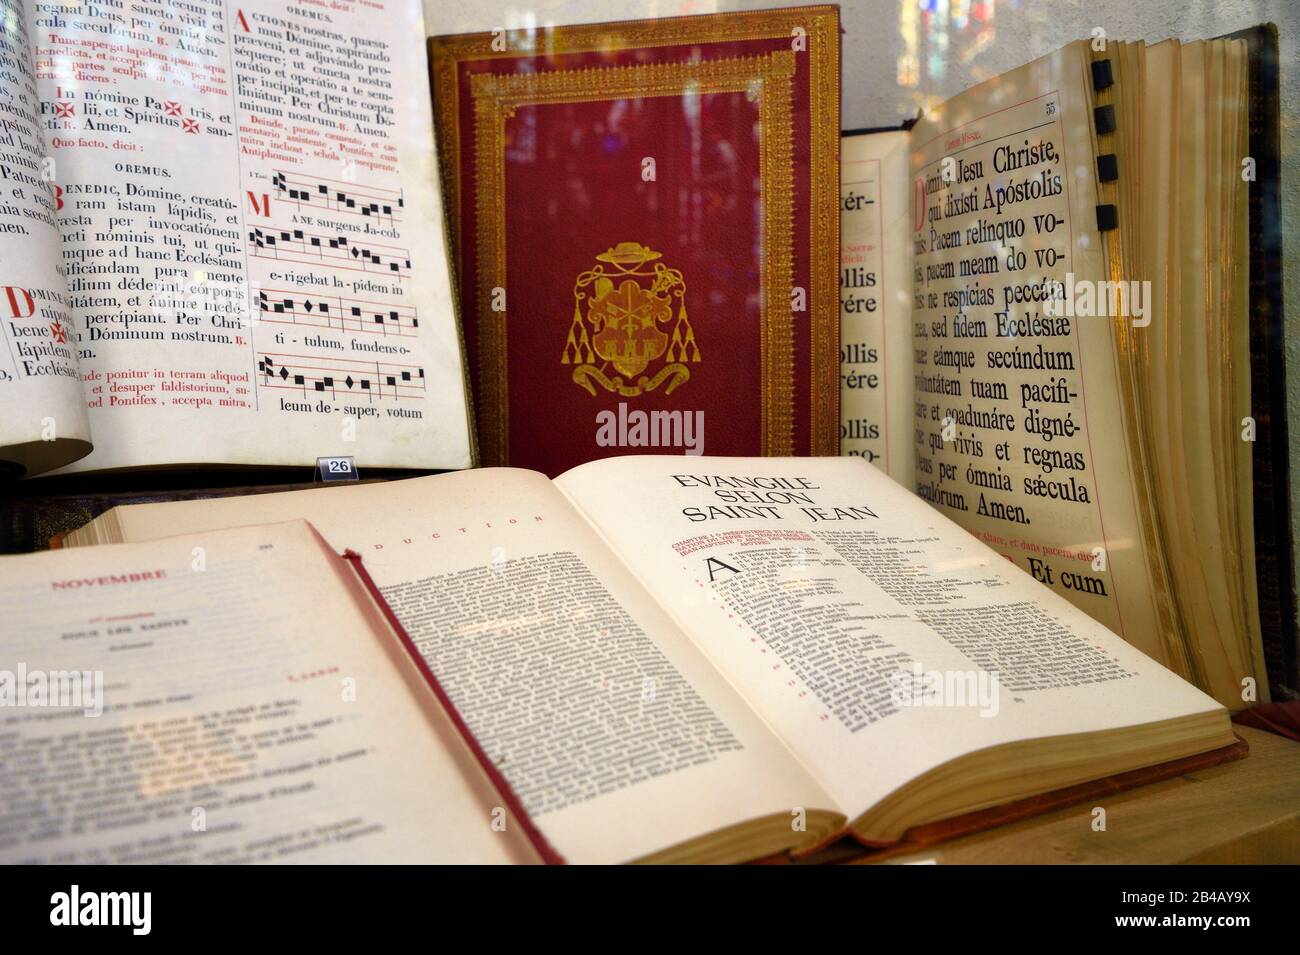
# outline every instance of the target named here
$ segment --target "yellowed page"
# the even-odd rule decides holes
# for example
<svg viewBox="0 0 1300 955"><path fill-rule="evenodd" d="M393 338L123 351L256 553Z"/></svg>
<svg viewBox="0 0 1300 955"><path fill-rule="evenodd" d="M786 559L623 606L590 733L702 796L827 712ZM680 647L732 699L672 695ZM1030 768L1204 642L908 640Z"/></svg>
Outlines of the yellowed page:
<svg viewBox="0 0 1300 955"><path fill-rule="evenodd" d="M1249 406L1247 323L1244 309L1245 189L1238 167L1223 156L1240 155L1245 134L1243 89L1215 91L1228 80L1244 83L1244 68L1236 42L1164 42L1146 47L1141 86L1130 96L1143 120L1134 136L1149 172L1141 181L1120 180L1122 201L1140 217L1125 233L1141 232L1124 251L1130 269L1150 281L1149 327L1133 330L1127 343L1148 464L1144 474L1152 489L1151 509L1169 571L1170 665L1233 709L1243 707L1251 679L1259 699L1267 698L1255 596L1253 526L1250 511L1250 443L1242 439L1242 409Z"/></svg>
<svg viewBox="0 0 1300 955"><path fill-rule="evenodd" d="M438 192L422 16L419 6L394 0L315 6L280 0L221 0L177 10L145 0L117 4L29 4L39 97L47 104L46 135L57 167L68 290L95 449L71 471L180 464L309 465L322 455L352 455L359 467L463 468L472 463L467 401Z"/></svg>
<svg viewBox="0 0 1300 955"><path fill-rule="evenodd" d="M146 544L128 544L0 558L0 689L5 723L0 752L6 806L27 808L8 814L3 862L99 863L104 862L505 862L532 858L517 832L493 830L492 791L472 783L474 766L457 756L458 739L420 696L432 697L413 674L350 571L303 522L189 535ZM67 696L34 696L42 680L65 687Z"/></svg>
<svg viewBox="0 0 1300 955"><path fill-rule="evenodd" d="M0 479L39 473L65 464L90 452L90 434L79 377L76 344L67 306L67 287L62 271L53 182L57 172L41 131L39 94L36 85L24 6L19 0L0 0L0 309Z"/></svg>
<svg viewBox="0 0 1300 955"><path fill-rule="evenodd" d="M1086 44L1078 43L960 94L920 121L911 132L916 290L916 491L941 511L1108 628L1158 659L1161 650L1148 548L1138 523L1110 329L1112 303L1096 216L1097 196Z"/></svg>
<svg viewBox="0 0 1300 955"><path fill-rule="evenodd" d="M310 519L335 548L355 548L434 672L549 840L571 862L629 861L735 823L775 814L791 820L794 808L835 810L833 803L542 474L510 469L488 469L391 483L122 508L119 512L127 539L140 540L181 532L299 517ZM791 831L790 845L806 834Z"/></svg>
<svg viewBox="0 0 1300 955"><path fill-rule="evenodd" d="M1177 256L1181 261L1173 303L1178 312L1168 328L1163 354L1170 365L1165 415L1170 455L1177 465L1171 495L1185 516L1169 535L1174 552L1181 555L1175 566L1191 642L1193 668L1199 680L1219 699L1240 708L1247 677L1258 684L1267 684L1259 639L1257 607L1246 592L1254 590L1252 533L1246 535L1249 557L1238 552L1240 526L1251 526L1250 510L1241 513L1236 471L1240 461L1250 466L1249 443L1242 440L1242 419L1250 409L1232 375L1248 386L1249 372L1233 365L1248 361L1248 348L1238 352L1249 325L1241 301L1232 301L1246 277L1244 265L1236 277L1232 270L1247 254L1242 232L1247 185L1227 155L1241 156L1244 146L1224 149L1224 136L1244 138L1246 117L1244 90L1224 95L1229 56L1236 54L1232 80L1244 81L1244 41L1206 41L1181 44L1176 164L1179 171Z"/></svg>
<svg viewBox="0 0 1300 955"><path fill-rule="evenodd" d="M1139 725L1192 714L1224 712L1213 700L1167 671L858 458L696 458L633 456L594 462L562 474L555 482L581 509L720 671L808 766L839 804L861 812L916 776L964 754L1007 742ZM929 704L920 682L933 680L954 690Z"/></svg>
<svg viewBox="0 0 1300 955"><path fill-rule="evenodd" d="M902 131L843 136L841 143L841 454L862 456L905 485L912 483L911 409L912 395L911 336L911 237L908 200L909 137Z"/></svg>
<svg viewBox="0 0 1300 955"><path fill-rule="evenodd" d="M1227 491L1219 504L1225 512L1224 524L1235 529L1226 560L1235 571L1243 605L1241 610L1248 645L1245 649L1246 665L1254 670L1259 700L1269 700L1267 670L1264 659L1260 620L1253 503L1252 452L1248 442L1241 441L1242 409L1251 406L1250 360L1250 324L1245 318L1250 310L1249 255L1250 250L1248 192L1238 173L1228 172L1232 159L1241 155L1248 143L1249 55L1244 43L1235 41L1228 43L1228 90L1224 96L1235 106L1228 111L1235 121L1227 126L1223 147L1224 181L1232 186L1224 190L1229 272L1225 320L1232 358L1221 370L1224 380L1222 400L1227 426L1222 442Z"/></svg>

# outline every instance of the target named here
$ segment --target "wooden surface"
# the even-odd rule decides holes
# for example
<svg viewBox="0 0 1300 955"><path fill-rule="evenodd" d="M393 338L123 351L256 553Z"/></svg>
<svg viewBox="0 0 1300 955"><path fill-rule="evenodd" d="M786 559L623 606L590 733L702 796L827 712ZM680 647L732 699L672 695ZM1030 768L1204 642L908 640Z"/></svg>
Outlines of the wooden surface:
<svg viewBox="0 0 1300 955"><path fill-rule="evenodd" d="M1300 863L1300 744L1260 730L1234 725L1234 731L1248 742L1252 752L1245 759L1195 772L1020 822L946 842L912 855L893 857L888 863L988 864L993 863L1053 864L1057 863L1164 864ZM1098 804L1106 810L1106 831L1092 831L1092 810Z"/></svg>

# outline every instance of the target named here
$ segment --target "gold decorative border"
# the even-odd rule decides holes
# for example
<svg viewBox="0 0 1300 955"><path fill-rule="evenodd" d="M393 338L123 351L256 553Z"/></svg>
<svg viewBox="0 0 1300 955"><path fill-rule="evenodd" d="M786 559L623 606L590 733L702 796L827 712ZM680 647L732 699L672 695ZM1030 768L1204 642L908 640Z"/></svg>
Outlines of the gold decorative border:
<svg viewBox="0 0 1300 955"><path fill-rule="evenodd" d="M793 281L793 251L794 221L792 144L793 140L792 83L796 65L793 51L778 51L771 54L772 70L763 72L763 89L750 94L758 97L760 117L760 190L764 216L760 266L765 279L760 339L761 385L761 454L765 456L788 456L794 453L794 329L790 298Z"/></svg>
<svg viewBox="0 0 1300 955"><path fill-rule="evenodd" d="M794 329L789 297L793 278L792 82L796 67L793 51L778 51L753 57L517 74L479 73L470 78L475 127L477 303L481 453L488 465L508 462L508 308L502 312L492 311L493 289L506 286L505 122L520 106L597 101L630 97L683 96L688 90L699 94L743 92L758 103L760 118L760 186L764 220L762 227L763 315L760 323L762 454L791 455L794 449Z"/></svg>
<svg viewBox="0 0 1300 955"><path fill-rule="evenodd" d="M446 212L451 222L454 257L459 264L461 190L458 64L464 61L544 57L556 55L677 45L751 41L791 37L796 27L806 31L810 66L810 275L809 306L811 354L810 453L818 456L839 454L839 259L840 35L838 6L820 5L759 11L554 27L506 34L507 49L493 50L501 35L486 33L433 37L428 40L431 81Z"/></svg>
<svg viewBox="0 0 1300 955"><path fill-rule="evenodd" d="M840 31L837 7L833 16L812 17L809 28L811 69L810 84L811 140L810 198L811 360L810 455L838 455L840 451L840 301L839 293L840 201Z"/></svg>

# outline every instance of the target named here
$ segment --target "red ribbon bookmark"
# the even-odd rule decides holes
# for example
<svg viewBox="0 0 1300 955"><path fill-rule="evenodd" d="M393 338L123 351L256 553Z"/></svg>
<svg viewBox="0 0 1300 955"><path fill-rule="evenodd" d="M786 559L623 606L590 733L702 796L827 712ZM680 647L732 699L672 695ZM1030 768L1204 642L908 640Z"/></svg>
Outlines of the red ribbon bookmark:
<svg viewBox="0 0 1300 955"><path fill-rule="evenodd" d="M519 822L527 838L542 859L551 866L567 862L548 841L534 823L508 781L484 750L385 599L365 568L360 554L349 549L341 556L349 561L360 579L397 635L476 760L487 775L509 811Z"/></svg>

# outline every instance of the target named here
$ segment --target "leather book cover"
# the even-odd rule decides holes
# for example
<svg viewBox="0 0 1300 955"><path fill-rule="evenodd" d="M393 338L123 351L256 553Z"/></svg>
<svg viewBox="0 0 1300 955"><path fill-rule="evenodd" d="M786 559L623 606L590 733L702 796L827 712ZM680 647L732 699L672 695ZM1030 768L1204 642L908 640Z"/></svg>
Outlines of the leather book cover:
<svg viewBox="0 0 1300 955"><path fill-rule="evenodd" d="M1249 153L1254 162L1255 175L1249 190L1251 412L1257 425L1252 451L1254 523L1257 585L1262 638L1272 698L1276 701L1300 700L1300 633L1296 626L1296 593L1292 556L1290 466L1287 433L1285 341L1283 302L1280 168L1279 40L1277 27L1270 22L1226 35L1247 42L1249 68L1248 96Z"/></svg>
<svg viewBox="0 0 1300 955"><path fill-rule="evenodd" d="M553 476L588 459L638 451L727 455L838 454L839 22L835 6L795 8L431 38L431 74L440 161L483 465L531 467Z"/></svg>

